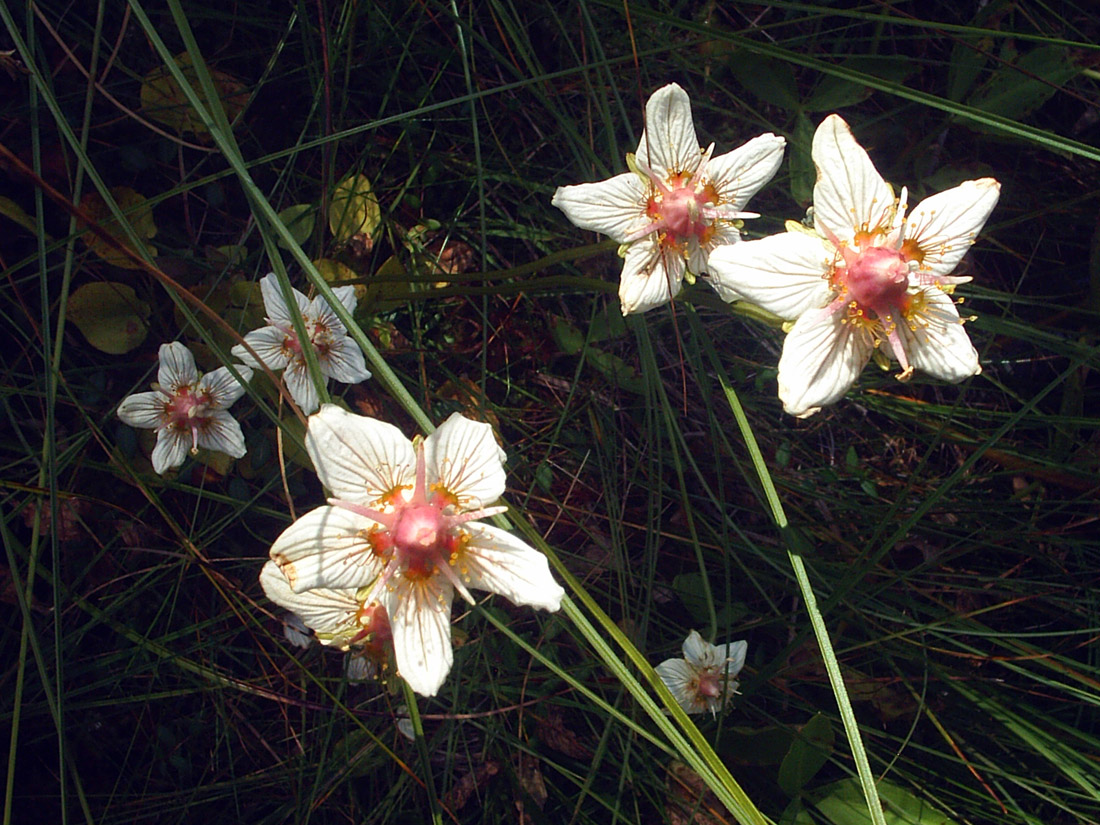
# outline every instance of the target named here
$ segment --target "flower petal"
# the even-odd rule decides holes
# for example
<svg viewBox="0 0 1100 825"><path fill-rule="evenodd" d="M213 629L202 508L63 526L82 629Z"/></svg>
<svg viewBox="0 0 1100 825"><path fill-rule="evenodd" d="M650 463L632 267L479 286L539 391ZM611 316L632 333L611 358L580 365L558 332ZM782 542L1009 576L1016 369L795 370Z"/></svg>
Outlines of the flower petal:
<svg viewBox="0 0 1100 825"><path fill-rule="evenodd" d="M804 313L824 307L829 303L832 293L827 277L831 269L832 246L819 237L800 232L787 232L719 248L711 253L708 264L711 284L724 301L747 300L786 319L796 319Z"/></svg>
<svg viewBox="0 0 1100 825"><path fill-rule="evenodd" d="M731 680L740 673L744 666L747 654L747 641L740 640L715 646L717 666ZM730 681L730 694L737 687L737 683Z"/></svg>
<svg viewBox="0 0 1100 825"><path fill-rule="evenodd" d="M978 355L969 338L952 299L938 288L930 287L924 290L924 307L916 321L917 327L914 331L904 324L899 324L898 328L905 351L913 367L945 381L956 383L981 372Z"/></svg>
<svg viewBox="0 0 1100 825"><path fill-rule="evenodd" d="M786 143L785 138L767 133L754 138L732 151L711 159L707 167L707 175L718 194L722 205L729 205L738 210L743 209L751 197L771 179L781 164Z"/></svg>
<svg viewBox="0 0 1100 825"><path fill-rule="evenodd" d="M550 203L563 211L572 223L581 228L604 234L621 243L633 232L642 228L650 222L645 214L646 204L645 186L639 177L632 173L624 173L603 181L560 187L556 191Z"/></svg>
<svg viewBox="0 0 1100 825"><path fill-rule="evenodd" d="M212 407L223 410L228 408L245 393L246 387L232 375L227 367L221 367L213 371L205 374L198 382L198 394L208 393ZM249 366L237 365L236 370L246 382L251 380L253 373Z"/></svg>
<svg viewBox="0 0 1100 825"><path fill-rule="evenodd" d="M836 114L827 117L816 130L812 145L812 155L818 175L813 198L815 228L827 238L830 231L840 242L851 242L856 231L879 227L891 228L896 198L891 188L878 173L864 149L858 144L846 122Z"/></svg>
<svg viewBox="0 0 1100 825"><path fill-rule="evenodd" d="M178 341L160 345L159 357L158 383L168 394L174 394L180 387L193 385L199 378L193 355L188 348Z"/></svg>
<svg viewBox="0 0 1100 825"><path fill-rule="evenodd" d="M329 303L319 294L312 299L307 312L307 328L310 332L312 342L318 345L325 337L338 338L346 335L347 329L339 319Z"/></svg>
<svg viewBox="0 0 1100 825"><path fill-rule="evenodd" d="M448 583L436 591L422 583L414 584L403 581L392 589L385 589L380 599L389 614L398 672L415 692L425 696L435 696L451 669L453 661L451 634L451 609L454 589Z"/></svg>
<svg viewBox="0 0 1100 825"><path fill-rule="evenodd" d="M936 276L946 276L955 268L975 240L996 204L1000 194L1000 184L991 177L965 182L953 188L924 199L914 208L905 221L904 238L914 240L924 254L921 270L930 270Z"/></svg>
<svg viewBox="0 0 1100 825"><path fill-rule="evenodd" d="M274 561L267 561L261 571L260 581L267 598L296 615L306 626L319 634L318 638L322 643L345 646L349 638L357 633L356 616L360 606L355 597L355 591L350 589L317 588L298 593L291 588L289 583Z"/></svg>
<svg viewBox="0 0 1100 825"><path fill-rule="evenodd" d="M234 458L241 458L247 453L244 438L239 424L231 414L224 410L213 410L207 414L198 432L197 443L199 447L224 453Z"/></svg>
<svg viewBox="0 0 1100 825"><path fill-rule="evenodd" d="M274 273L268 273L260 282L267 319L273 323L291 329L293 323L277 277ZM299 313L304 316L308 312L310 302L303 293L291 287L292 293L295 299Z"/></svg>
<svg viewBox="0 0 1100 825"><path fill-rule="evenodd" d="M704 640L700 633L695 630L691 630L682 645L682 651L685 659L688 663L697 667L706 667L714 664L718 661L716 648Z"/></svg>
<svg viewBox="0 0 1100 825"><path fill-rule="evenodd" d="M283 374L287 388L295 402L307 416L316 411L319 405L319 398L316 386L306 364L304 357L298 356L290 362Z"/></svg>
<svg viewBox="0 0 1100 825"><path fill-rule="evenodd" d="M546 556L507 531L480 522L472 522L463 526L471 538L456 572L472 587L504 596L516 605L528 605L554 612L558 610L565 593L552 576Z"/></svg>
<svg viewBox="0 0 1100 825"><path fill-rule="evenodd" d="M254 367L265 365L271 370L276 371L285 368L290 360L288 341L294 340L286 332L276 326L266 326L248 333L244 339L259 357L259 361L242 345L236 345L230 350L233 356L247 365Z"/></svg>
<svg viewBox="0 0 1100 825"><path fill-rule="evenodd" d="M345 308L350 313L354 313L357 303L357 299L354 285L350 286L334 287L333 292L337 299Z"/></svg>
<svg viewBox="0 0 1100 825"><path fill-rule="evenodd" d="M644 312L669 302L680 292L685 268L685 261L675 252L661 249L649 236L630 245L627 251L621 278L619 293L623 315Z"/></svg>
<svg viewBox="0 0 1100 825"><path fill-rule="evenodd" d="M698 679L698 672L690 663L680 658L672 658L662 662L655 667L655 671L664 683L685 713L701 713L707 710L705 704L700 701L695 687Z"/></svg>
<svg viewBox="0 0 1100 825"><path fill-rule="evenodd" d="M850 324L842 323L842 313L831 314L826 310L808 312L801 316L787 335L778 367L779 396L787 412L798 417L805 417L817 412L821 407L839 400L853 384L869 359L872 347L870 336Z"/></svg>
<svg viewBox="0 0 1100 825"><path fill-rule="evenodd" d="M455 412L433 433L424 440L425 461L429 484L437 483L457 498L462 510L478 509L499 499L504 492L506 477L503 463L507 456L494 439L491 425L471 420Z"/></svg>
<svg viewBox="0 0 1100 825"><path fill-rule="evenodd" d="M340 382L347 384L355 384L370 378L372 374L367 368L364 356L358 345L351 339L345 336L333 342L330 346L326 357L320 361L323 373Z"/></svg>
<svg viewBox="0 0 1100 825"><path fill-rule="evenodd" d="M367 536L374 523L368 518L340 507L322 506L305 514L283 531L271 547L270 554L295 594L316 588L355 589L371 584L382 570L383 565L372 549Z"/></svg>
<svg viewBox="0 0 1100 825"><path fill-rule="evenodd" d="M151 460L154 471L161 474L172 468L182 465L187 456L192 445L190 433L167 427L159 430L157 434L157 440L151 455Z"/></svg>
<svg viewBox="0 0 1100 825"><path fill-rule="evenodd" d="M132 427L148 429L154 429L164 426L167 422L166 410L165 406L169 398L161 392L152 391L133 394L124 398L117 408L117 414L120 420Z"/></svg>
<svg viewBox="0 0 1100 825"><path fill-rule="evenodd" d="M314 415L310 417L305 441L307 449L322 483L336 497L354 503L373 506L378 504L383 496L405 486L411 486L415 479L416 456L411 442L393 425L370 418L353 414L335 405L326 404Z"/></svg>
<svg viewBox="0 0 1100 825"><path fill-rule="evenodd" d="M635 156L643 165L648 166L663 180L676 173L694 173L702 158L702 152L694 127L689 96L677 83L671 83L657 90L650 98L646 105L644 130Z"/></svg>

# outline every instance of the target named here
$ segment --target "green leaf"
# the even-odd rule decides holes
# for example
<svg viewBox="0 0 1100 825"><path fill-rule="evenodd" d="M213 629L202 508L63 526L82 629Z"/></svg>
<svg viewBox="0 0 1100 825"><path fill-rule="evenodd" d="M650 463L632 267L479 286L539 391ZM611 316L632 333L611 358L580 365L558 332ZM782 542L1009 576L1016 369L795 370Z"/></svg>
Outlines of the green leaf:
<svg viewBox="0 0 1100 825"><path fill-rule="evenodd" d="M868 825L872 822L858 779L853 778L842 780L824 787L814 794L816 809L834 825ZM928 803L887 780L878 780L877 785L878 793L883 803L885 822L889 825L957 825L956 822Z"/></svg>
<svg viewBox="0 0 1100 825"><path fill-rule="evenodd" d="M138 298L134 290L128 285L108 282L93 282L80 287L69 297L67 317L80 330L91 345L101 351L111 354L122 354L133 350L145 340L148 330L146 322L151 312L149 305Z"/></svg>
<svg viewBox="0 0 1100 825"><path fill-rule="evenodd" d="M0 215L4 215L21 226L33 233L37 231L34 220L16 203L7 197L0 197Z"/></svg>
<svg viewBox="0 0 1100 825"><path fill-rule="evenodd" d="M825 764L833 750L834 732L830 721L825 715L818 713L802 728L800 736L795 737L780 766L777 779L780 788L790 797L797 796L805 785L811 780Z"/></svg>
<svg viewBox="0 0 1100 825"><path fill-rule="evenodd" d="M772 60L736 51L730 58L727 64L730 71L739 84L760 101L774 105L790 111L799 111L801 107L796 80L790 63Z"/></svg>
<svg viewBox="0 0 1100 825"><path fill-rule="evenodd" d="M279 212L278 217L287 228L295 241L300 245L304 244L309 238L313 230L314 224L314 207L310 204L296 204ZM278 247L289 250L291 245L281 237L277 239Z"/></svg>
<svg viewBox="0 0 1100 825"><path fill-rule="evenodd" d="M990 80L969 97L968 104L989 113L1021 120L1048 100L1067 82L1081 71L1071 58L1069 50L1061 46L1050 45L1035 48L1018 59L1011 65L1003 66L993 74Z"/></svg>
<svg viewBox="0 0 1100 825"><path fill-rule="evenodd" d="M758 729L736 726L724 730L716 746L725 761L734 764L761 766L780 764L790 749L794 738L792 733L788 728L774 726Z"/></svg>
<svg viewBox="0 0 1100 825"><path fill-rule="evenodd" d="M789 152L790 164L791 194L795 201L803 205L811 204L813 195L813 188L816 181L816 170L811 154L814 126L806 115L800 113L796 119Z"/></svg>
<svg viewBox="0 0 1100 825"><path fill-rule="evenodd" d="M560 350L566 355L575 355L581 352L585 344L585 337L575 325L563 318L554 318L551 323L551 332Z"/></svg>

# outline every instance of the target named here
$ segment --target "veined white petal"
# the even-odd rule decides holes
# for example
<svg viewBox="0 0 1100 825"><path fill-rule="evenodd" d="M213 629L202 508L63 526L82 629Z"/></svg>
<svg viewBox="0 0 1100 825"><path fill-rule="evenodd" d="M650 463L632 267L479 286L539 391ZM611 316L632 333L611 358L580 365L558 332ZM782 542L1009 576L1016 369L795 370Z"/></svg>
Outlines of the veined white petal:
<svg viewBox="0 0 1100 825"><path fill-rule="evenodd" d="M295 592L275 562L267 561L261 571L260 582L267 597L272 601L295 614L308 628L325 635L318 637L322 643L343 645L357 632L356 617L360 605L355 598L355 591L350 589L316 588L299 593Z"/></svg>
<svg viewBox="0 0 1100 825"><path fill-rule="evenodd" d="M707 710L705 704L700 701L696 690L698 677L698 672L689 662L679 658L672 658L662 662L655 667L655 671L664 683L682 709L687 713L701 713Z"/></svg>
<svg viewBox="0 0 1100 825"><path fill-rule="evenodd" d="M117 413L120 420L133 427L148 429L154 429L164 426L167 422L165 407L168 397L160 392L153 391L136 393L126 397L118 406Z"/></svg>
<svg viewBox="0 0 1100 825"><path fill-rule="evenodd" d="M193 385L199 378L193 355L188 348L179 342L172 342L161 345L159 352L158 384L170 394L174 394L180 387Z"/></svg>
<svg viewBox="0 0 1100 825"><path fill-rule="evenodd" d="M646 105L646 115L643 133L635 156L643 165L648 166L664 181L672 173L694 173L703 157L694 127L689 96L677 83L671 83L657 90L650 98Z"/></svg>
<svg viewBox="0 0 1100 825"><path fill-rule="evenodd" d="M213 407L224 410L230 406L245 393L246 387L232 375L227 367L221 367L213 371L205 374L199 381L198 394L205 392L209 394ZM237 365L236 370L246 382L252 380L252 370L249 366Z"/></svg>
<svg viewBox="0 0 1100 825"><path fill-rule="evenodd" d="M687 269L696 275L706 275L709 271L709 257L716 249L741 242L741 234L737 227L731 222L719 220L712 224L712 233L706 245L695 243L701 254L697 257L694 253L687 264Z"/></svg>
<svg viewBox="0 0 1100 825"><path fill-rule="evenodd" d="M712 252L709 259L710 282L721 298L726 301L745 299L784 318L793 319L827 305L833 295L827 277L831 270L832 246L820 238L800 232L785 232L760 239L721 247Z"/></svg>
<svg viewBox="0 0 1100 825"><path fill-rule="evenodd" d="M151 461L155 472L162 474L169 469L182 465L187 456L192 445L190 432L165 427L158 430L156 443L151 455Z"/></svg>
<svg viewBox="0 0 1100 825"><path fill-rule="evenodd" d="M565 592L552 577L546 556L507 531L479 522L471 522L463 526L471 538L455 572L472 588L484 590L504 596L514 604L538 607L553 612L558 610Z"/></svg>
<svg viewBox="0 0 1100 825"><path fill-rule="evenodd" d="M271 547L270 554L296 594L315 588L356 589L371 584L382 570L383 565L372 549L368 539L369 530L375 525L369 518L339 507L322 506L305 514L283 531Z"/></svg>
<svg viewBox="0 0 1100 825"><path fill-rule="evenodd" d="M307 320L307 328L310 328L311 340L316 343L321 340L320 335L327 335L335 339L346 335L347 330L330 305L319 293L312 300L306 316Z"/></svg>
<svg viewBox="0 0 1100 825"><path fill-rule="evenodd" d="M914 318L915 330L902 323L897 326L911 366L933 376L952 383L956 383L981 372L978 355L968 336L952 299L938 288L930 287L923 291L924 305L918 317Z"/></svg>
<svg viewBox="0 0 1100 825"><path fill-rule="evenodd" d="M669 302L680 292L686 263L676 252L662 249L649 236L632 244L627 251L621 278L619 293L623 315L643 312Z"/></svg>
<svg viewBox="0 0 1100 825"><path fill-rule="evenodd" d="M425 696L435 696L454 663L451 636L451 607L454 588L448 583L444 583L437 592L428 582L413 583L403 580L382 593L380 601L386 608L389 615L398 672L415 692Z"/></svg>
<svg viewBox="0 0 1100 825"><path fill-rule="evenodd" d="M830 231L842 242L851 242L856 231L892 226L895 201L893 191L876 170L866 152L855 139L845 120L834 114L827 117L819 126L813 138L812 153L818 176L814 191L814 221L818 232L827 237Z"/></svg>
<svg viewBox="0 0 1100 825"><path fill-rule="evenodd" d="M633 232L641 229L649 223L646 213L646 194L645 185L637 175L628 172L603 181L560 187L556 191L550 203L563 211L572 223L581 228L604 234L621 243Z"/></svg>
<svg viewBox="0 0 1100 825"><path fill-rule="evenodd" d="M364 356L358 345L346 335L331 343L326 357L321 360L322 373L340 382L348 384L355 384L370 378L372 374L367 368Z"/></svg>
<svg viewBox="0 0 1100 825"><path fill-rule="evenodd" d="M448 492L456 496L462 509L467 510L478 509L499 499L504 492L506 479L503 463L507 457L494 438L491 425L471 420L454 412L441 426L424 440L425 461L429 484L438 483Z"/></svg>
<svg viewBox="0 0 1100 825"><path fill-rule="evenodd" d="M246 448L244 438L239 424L231 414L224 410L211 410L206 415L198 432L197 443L199 447L224 453L234 458L241 458L246 454Z"/></svg>
<svg viewBox="0 0 1100 825"><path fill-rule="evenodd" d="M957 266L980 232L999 198L1000 184L991 177L965 182L955 187L922 200L910 213L905 223L904 238L915 241L924 255L920 269L929 271L938 276L946 276Z"/></svg>
<svg viewBox="0 0 1100 825"><path fill-rule="evenodd" d="M304 358L299 356L292 360L284 371L284 378L287 388L295 402L305 414L310 414L318 409L319 401L317 389Z"/></svg>
<svg viewBox="0 0 1100 825"><path fill-rule="evenodd" d="M264 303L266 316L273 324L284 325L288 328L292 328L291 315L282 293L277 276L273 273L268 273L260 282L262 296ZM309 301L303 293L291 287L292 293L295 299L299 313L304 316L309 311Z"/></svg>
<svg viewBox="0 0 1100 825"><path fill-rule="evenodd" d="M705 667L715 663L714 646L705 641L699 632L695 630L691 630L682 645L682 650L685 660L690 664L697 667Z"/></svg>
<svg viewBox="0 0 1100 825"><path fill-rule="evenodd" d="M707 175L724 204L730 204L734 209L742 210L752 196L772 178L782 162L786 142L783 137L768 133L754 138L732 151L711 159L707 167Z"/></svg>
<svg viewBox="0 0 1100 825"><path fill-rule="evenodd" d="M346 309L350 313L354 313L357 303L357 299L354 285L349 285L333 288L333 292L337 299Z"/></svg>
<svg viewBox="0 0 1100 825"><path fill-rule="evenodd" d="M325 404L318 413L310 417L305 443L322 484L338 498L354 503L373 506L377 505L383 496L405 486L411 487L415 479L416 456L411 442L393 425L367 417L355 415L335 405Z"/></svg>
<svg viewBox="0 0 1100 825"><path fill-rule="evenodd" d="M716 667L730 679L738 675L743 668L747 654L747 641L739 640L721 645L714 646L716 657ZM737 683L733 682L731 686L730 693Z"/></svg>
<svg viewBox="0 0 1100 825"><path fill-rule="evenodd" d="M786 337L778 367L779 396L787 412L798 417L806 417L818 411L821 407L839 400L853 384L869 359L873 343L869 335L842 321L843 313L830 314L825 311L812 311L802 315Z"/></svg>
<svg viewBox="0 0 1100 825"><path fill-rule="evenodd" d="M259 357L259 361L242 345L236 345L230 350L233 356L247 365L254 367L265 365L271 370L276 371L285 368L290 360L288 342L292 339L281 329L274 326L266 326L248 333L244 339Z"/></svg>

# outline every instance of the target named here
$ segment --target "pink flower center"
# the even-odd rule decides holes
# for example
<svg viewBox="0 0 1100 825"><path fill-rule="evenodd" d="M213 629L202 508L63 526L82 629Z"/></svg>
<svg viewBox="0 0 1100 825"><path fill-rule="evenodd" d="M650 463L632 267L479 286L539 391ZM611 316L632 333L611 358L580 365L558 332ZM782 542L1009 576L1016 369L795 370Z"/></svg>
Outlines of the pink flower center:
<svg viewBox="0 0 1100 825"><path fill-rule="evenodd" d="M192 454L198 450L198 434L206 425L209 418L208 414L212 401L209 392L196 393L192 385L185 385L176 389L175 393L169 396L165 404L166 428L181 431L190 430L192 435Z"/></svg>
<svg viewBox="0 0 1100 825"><path fill-rule="evenodd" d="M899 251L886 247L872 246L857 254L849 262L849 255L845 254L845 266L837 269L837 282L845 287L850 297L863 307L872 310L879 316L887 315L904 309L907 295L909 268L907 261Z"/></svg>
<svg viewBox="0 0 1100 825"><path fill-rule="evenodd" d="M698 694L704 697L711 698L719 698L723 692L722 673L714 668L706 668L699 673Z"/></svg>
<svg viewBox="0 0 1100 825"><path fill-rule="evenodd" d="M392 505L392 510L385 511L331 498L328 503L367 517L377 524L367 532L367 541L372 552L385 562L385 567L364 601L369 604L395 576L399 575L411 583L440 587L439 576L451 584L472 604L473 599L455 568L463 569L462 558L469 542L469 535L459 527L464 523L505 511L505 507L492 507L464 513L444 512L456 504L457 496L443 489L428 490L423 442L418 446L415 485L409 498L400 489L386 496L381 503Z"/></svg>

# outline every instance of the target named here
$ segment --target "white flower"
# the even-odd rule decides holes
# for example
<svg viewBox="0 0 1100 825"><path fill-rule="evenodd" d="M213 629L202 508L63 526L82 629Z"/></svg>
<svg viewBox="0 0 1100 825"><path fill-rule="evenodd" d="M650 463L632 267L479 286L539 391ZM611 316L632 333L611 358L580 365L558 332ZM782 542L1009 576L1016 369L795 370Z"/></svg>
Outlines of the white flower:
<svg viewBox="0 0 1100 825"><path fill-rule="evenodd" d="M225 410L245 393L245 387L224 366L202 376L198 373L192 353L182 343L174 342L160 346L158 380L153 386L153 391L133 394L123 400L117 410L118 417L129 426L157 430L157 440L151 458L154 470L158 473L182 465L189 451L194 454L201 448L225 453L238 459L246 453L244 438L238 422ZM247 382L252 376L251 368L239 365L236 370Z"/></svg>
<svg viewBox="0 0 1100 825"><path fill-rule="evenodd" d="M980 365L950 294L956 285L971 279L950 275L976 238L998 200L1000 184L990 177L968 182L927 198L906 215L906 189L896 198L840 116L829 115L813 136L812 155L818 171L813 210L815 233L788 222L788 232L716 250L710 259L713 286L725 300L748 300L787 319L796 320L785 341L779 365L779 395L789 413L803 418L840 399L851 387L876 348L901 364L900 380L907 380L915 368L952 383L980 372Z"/></svg>
<svg viewBox="0 0 1100 825"><path fill-rule="evenodd" d="M323 484L334 495L329 504L307 513L283 532L270 551L292 591L303 596L318 588L352 591L357 604L381 604L387 612L392 630L398 672L417 693L434 696L450 670L453 656L449 623L454 589L472 604L471 587L497 593L514 602L557 611L564 592L551 576L545 556L504 530L475 521L503 511L505 507L486 507L505 492L504 453L495 443L490 426L454 414L427 438L411 442L393 425L350 413L334 405L324 405L309 421L305 445ZM310 618L297 607L291 608L308 622Z"/></svg>
<svg viewBox="0 0 1100 825"><path fill-rule="evenodd" d="M623 315L646 311L673 299L679 292L686 272L700 274L706 271L709 253L718 246L739 241L738 220L758 216L741 211L751 197L772 177L782 161L785 138L771 134L760 135L730 153L711 158L714 146L702 149L695 134L688 94L674 82L653 93L646 106L645 128L635 155L626 157L631 171L601 182L559 187L551 200L576 226L606 234L623 245L619 253L625 257L619 293Z"/></svg>
<svg viewBox="0 0 1100 825"><path fill-rule="evenodd" d="M671 692L679 705L688 713L702 713L709 710L713 715L725 708L740 684L734 679L744 666L747 650L747 641L737 641L718 646L707 643L698 632L692 630L682 645L684 657L668 659L657 666L655 671Z"/></svg>
<svg viewBox="0 0 1100 825"><path fill-rule="evenodd" d="M260 282L268 326L249 332L244 340L259 356L259 362L240 344L231 349L232 354L245 363L258 368L261 361L271 370L285 369L284 377L288 391L305 414L314 413L320 402L293 324L291 312L285 302L276 276L270 272ZM319 294L311 302L302 292L292 288L297 307L324 376L349 384L357 383L371 377L361 350L347 334L347 330L337 317L329 304ZM346 286L332 290L340 302L352 313L356 305L354 287Z"/></svg>
<svg viewBox="0 0 1100 825"><path fill-rule="evenodd" d="M297 648L306 649L312 644L314 638L309 628L297 614L290 612L283 615L283 633L288 643Z"/></svg>

